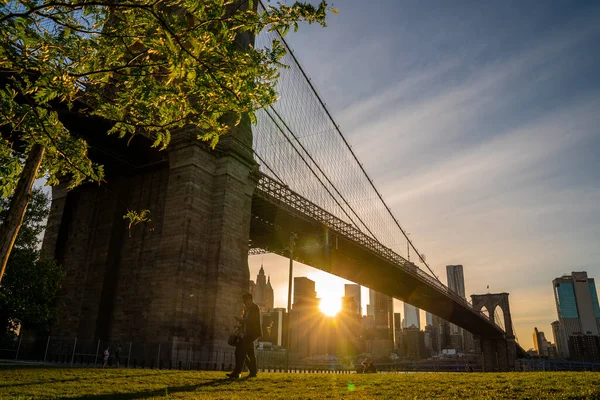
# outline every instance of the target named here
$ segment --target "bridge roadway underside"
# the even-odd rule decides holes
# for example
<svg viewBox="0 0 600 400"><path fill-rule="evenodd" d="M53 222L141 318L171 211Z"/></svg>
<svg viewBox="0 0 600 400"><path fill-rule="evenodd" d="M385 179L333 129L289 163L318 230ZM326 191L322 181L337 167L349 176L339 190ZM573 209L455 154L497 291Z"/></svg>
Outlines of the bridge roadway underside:
<svg viewBox="0 0 600 400"><path fill-rule="evenodd" d="M340 234L329 229L329 246L325 245L324 241L326 226L320 222L284 204L279 203L257 188L252 201L252 213L250 237L252 247L261 248L289 258L289 242L292 232L298 235L294 249L294 260L360 284L385 294L404 301L453 323L482 338L503 338L503 332L463 305L456 302L433 286L426 283L389 261Z"/></svg>

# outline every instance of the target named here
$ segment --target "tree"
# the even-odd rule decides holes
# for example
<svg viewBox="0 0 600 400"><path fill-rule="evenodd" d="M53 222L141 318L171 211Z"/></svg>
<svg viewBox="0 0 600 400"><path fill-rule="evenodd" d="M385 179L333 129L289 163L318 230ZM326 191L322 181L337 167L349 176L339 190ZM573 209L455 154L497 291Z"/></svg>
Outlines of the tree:
<svg viewBox="0 0 600 400"><path fill-rule="evenodd" d="M14 247L8 261L5 278L0 285L0 338L10 334L20 324L46 329L54 316L56 295L63 276L62 269L52 260L40 259L40 236L43 231L45 220L49 212L49 198L39 189L34 189L32 193L32 198ZM0 223L6 219L8 199L0 199Z"/></svg>
<svg viewBox="0 0 600 400"><path fill-rule="evenodd" d="M246 116L253 120L255 111L273 103L277 96L275 89L281 57L286 53L283 45L276 39L268 49L253 48L250 38L264 29L279 30L283 35L291 28L297 29L300 21L324 25L328 6L324 0L317 6L301 2L288 6L278 3L263 9L251 0L0 0L0 130L0 184L4 197L13 195L7 218L0 228L1 281L5 264L23 219L35 176L47 176L49 184L57 184L59 176L69 176L71 188L87 181L102 182L103 170L88 157L86 140L71 133L59 118L58 110L67 108L69 112L112 121L112 127L107 133L125 137L144 135L152 139L153 146L163 149L168 145L172 132L191 126L197 128L199 139L209 141L214 148L219 137Z"/></svg>

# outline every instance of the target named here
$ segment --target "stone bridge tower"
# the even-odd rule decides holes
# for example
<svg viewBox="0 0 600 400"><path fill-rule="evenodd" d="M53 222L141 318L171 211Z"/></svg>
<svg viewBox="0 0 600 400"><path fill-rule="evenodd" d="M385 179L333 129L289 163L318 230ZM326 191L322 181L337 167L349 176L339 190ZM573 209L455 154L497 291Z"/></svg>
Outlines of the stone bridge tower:
<svg viewBox="0 0 600 400"><path fill-rule="evenodd" d="M505 330L505 334L497 338L478 338L483 356L483 367L484 371L510 371L515 369L516 353L516 347L515 338L509 304L508 293L488 294L481 295L471 295L472 305L476 311L480 311L485 307L488 311L491 321L497 323L495 320L495 311L498 306L502 311Z"/></svg>
<svg viewBox="0 0 600 400"><path fill-rule="evenodd" d="M248 291L249 273L247 261L252 196L258 177L257 166L252 157L250 126L241 124L236 130L223 137L216 151L197 140L195 132L177 132L167 150L153 152L141 138L126 146L105 135L96 135L101 141L91 143L91 155L100 157L106 171L106 183L84 185L67 192L64 186L53 187L51 211L42 250L63 265L66 275L59 294L57 320L51 330L53 336L78 338L78 343L133 343L132 358L148 363L156 358L159 344L161 361L191 358L198 361L201 353L206 362L227 364L228 360L216 360L217 355L234 350L225 343L235 321L232 316L241 314L241 295ZM149 209L151 221L129 228L123 217L128 210Z"/></svg>

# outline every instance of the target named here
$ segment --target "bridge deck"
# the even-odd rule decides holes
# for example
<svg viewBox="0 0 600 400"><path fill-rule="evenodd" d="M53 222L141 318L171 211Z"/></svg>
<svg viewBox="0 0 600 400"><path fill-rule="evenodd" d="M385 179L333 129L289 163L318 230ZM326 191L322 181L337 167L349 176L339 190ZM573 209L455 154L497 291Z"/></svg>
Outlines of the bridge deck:
<svg viewBox="0 0 600 400"><path fill-rule="evenodd" d="M250 236L253 247L259 247L288 257L289 238L292 233L298 234L294 254L295 260L368 287L411 304L438 316L461 327L474 334L484 337L501 337L504 333L501 328L492 322L485 316L471 308L468 302L413 264L353 226L339 219L268 176L262 175L253 197L251 231Z"/></svg>

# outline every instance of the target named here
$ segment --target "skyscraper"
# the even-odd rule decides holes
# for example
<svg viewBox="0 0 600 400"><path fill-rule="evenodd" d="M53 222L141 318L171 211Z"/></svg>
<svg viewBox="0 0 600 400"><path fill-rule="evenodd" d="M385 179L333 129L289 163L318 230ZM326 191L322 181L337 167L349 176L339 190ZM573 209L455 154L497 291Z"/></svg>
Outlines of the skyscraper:
<svg viewBox="0 0 600 400"><path fill-rule="evenodd" d="M401 323L402 319L401 317L401 313L394 313L394 328L396 331L400 331L402 329L402 325Z"/></svg>
<svg viewBox="0 0 600 400"><path fill-rule="evenodd" d="M576 335L599 335L600 327L600 309L594 279L588 277L586 272L572 272L572 275L567 275L554 279L553 283L558 316L564 332L567 336Z"/></svg>
<svg viewBox="0 0 600 400"><path fill-rule="evenodd" d="M447 272L447 276L448 288L452 291L459 295L461 298L466 299L465 294L465 289L463 267L462 265L447 265L446 268ZM454 339L456 343L462 343L463 330L454 324L450 324L450 334L455 336L458 335L461 337ZM458 346L462 349L463 345Z"/></svg>
<svg viewBox="0 0 600 400"><path fill-rule="evenodd" d="M356 284L345 284L345 296L348 297L353 297L357 305L357 309L355 311L356 314L362 315L361 298L361 286Z"/></svg>
<svg viewBox="0 0 600 400"><path fill-rule="evenodd" d="M408 328L414 325L416 328L420 329L420 310L417 308L405 302L404 303L404 317L403 328Z"/></svg>
<svg viewBox="0 0 600 400"><path fill-rule="evenodd" d="M264 269L262 265L257 276L256 283L251 280L249 285L250 293L252 294L254 302L260 307L261 311L266 312L274 307L274 294L273 289L270 282L270 276L268 279L265 275Z"/></svg>
<svg viewBox="0 0 600 400"><path fill-rule="evenodd" d="M458 294L462 298L466 299L465 294L465 287L463 269L463 265L446 265L447 273L448 288Z"/></svg>
<svg viewBox="0 0 600 400"><path fill-rule="evenodd" d="M347 314L359 315L357 312L358 307L357 306L356 301L353 296L345 296L343 297L342 298L342 306L341 311Z"/></svg>
<svg viewBox="0 0 600 400"><path fill-rule="evenodd" d="M289 313L289 322L290 336L289 351L299 358L315 355L319 353L319 343L323 344L325 340L323 333L321 321L323 320L323 315L318 309L320 300L316 297L315 282L305 277L294 277L293 300L292 310Z"/></svg>
<svg viewBox="0 0 600 400"><path fill-rule="evenodd" d="M427 312L426 313L426 326L432 325L433 323L433 315L431 313Z"/></svg>
<svg viewBox="0 0 600 400"><path fill-rule="evenodd" d="M370 293L370 309L373 313L375 325L376 329L387 332L386 339L393 340L394 335L393 328L393 298L378 292L371 290Z"/></svg>
<svg viewBox="0 0 600 400"><path fill-rule="evenodd" d="M369 289L369 304L367 304L367 315L373 317L373 319L375 315L374 311L375 307L374 306L375 292L373 289Z"/></svg>
<svg viewBox="0 0 600 400"><path fill-rule="evenodd" d="M298 304L307 301L312 302L315 298L316 300L315 282L311 280L306 277L295 277L294 279L293 300L293 304Z"/></svg>
<svg viewBox="0 0 600 400"><path fill-rule="evenodd" d="M402 322L401 324L402 318L401 313L394 313L394 348L396 348L397 349L401 347L402 329Z"/></svg>
<svg viewBox="0 0 600 400"><path fill-rule="evenodd" d="M556 345L557 349L557 355L561 358L567 358L569 353L568 348L568 344L566 336L562 330L561 322L557 320L551 323L553 333L554 341Z"/></svg>
<svg viewBox="0 0 600 400"><path fill-rule="evenodd" d="M270 280L270 276L269 276L266 284L264 296L265 306L266 310L270 310L274 308L274 291L271 284Z"/></svg>
<svg viewBox="0 0 600 400"><path fill-rule="evenodd" d="M549 344L545 336L544 332L538 331L537 327L534 328L533 337L533 341L534 347L537 352L539 356L548 356L548 350Z"/></svg>
<svg viewBox="0 0 600 400"><path fill-rule="evenodd" d="M594 279L588 277L586 272L572 272L572 274L559 277L553 280L553 285L560 327L553 324L553 331L555 335L555 340L562 356L569 356L573 359L580 360L586 359L587 355L600 353L598 336L600 335L600 308ZM568 348L564 347L565 342Z"/></svg>

